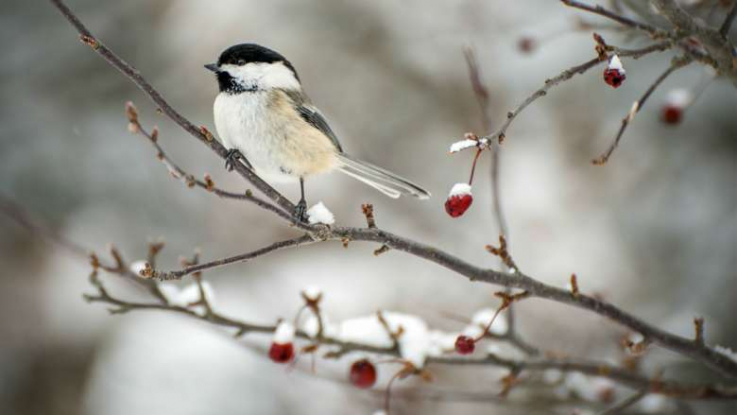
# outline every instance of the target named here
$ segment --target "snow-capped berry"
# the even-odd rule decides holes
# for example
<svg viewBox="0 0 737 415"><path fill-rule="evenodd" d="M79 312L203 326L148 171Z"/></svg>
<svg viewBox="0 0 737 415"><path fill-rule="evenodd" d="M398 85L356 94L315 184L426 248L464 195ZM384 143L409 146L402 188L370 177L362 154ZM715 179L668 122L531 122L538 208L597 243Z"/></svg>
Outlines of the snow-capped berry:
<svg viewBox="0 0 737 415"><path fill-rule="evenodd" d="M455 345L455 349L457 353L465 355L473 353L475 346L475 340L468 336L463 335L459 335L456 340Z"/></svg>
<svg viewBox="0 0 737 415"><path fill-rule="evenodd" d="M622 85L626 78L626 73L618 56L614 54L610 59L607 67L604 72L604 78L605 82L614 88L617 88Z"/></svg>
<svg viewBox="0 0 737 415"><path fill-rule="evenodd" d="M275 331L271 346L269 352L269 356L272 361L279 363L286 363L292 360L294 356L294 347L293 343L295 332L295 327L286 322L280 322Z"/></svg>
<svg viewBox="0 0 737 415"><path fill-rule="evenodd" d="M289 362L293 359L294 355L294 347L292 343L287 343L283 344L277 343L272 343L269 352L269 356L271 360L277 363L285 363Z"/></svg>
<svg viewBox="0 0 737 415"><path fill-rule="evenodd" d="M682 119L684 110L689 106L693 98L691 92L685 89L680 88L670 91L666 97L665 103L661 112L661 117L662 121L668 124L678 124Z"/></svg>
<svg viewBox="0 0 737 415"><path fill-rule="evenodd" d="M362 359L355 362L351 365L349 378L351 383L355 386L361 388L370 388L375 384L377 376L376 368L371 362L366 359Z"/></svg>
<svg viewBox="0 0 737 415"><path fill-rule="evenodd" d="M445 203L445 211L452 217L458 217L464 214L467 209L469 208L473 201L470 185L463 183L458 183L453 186Z"/></svg>

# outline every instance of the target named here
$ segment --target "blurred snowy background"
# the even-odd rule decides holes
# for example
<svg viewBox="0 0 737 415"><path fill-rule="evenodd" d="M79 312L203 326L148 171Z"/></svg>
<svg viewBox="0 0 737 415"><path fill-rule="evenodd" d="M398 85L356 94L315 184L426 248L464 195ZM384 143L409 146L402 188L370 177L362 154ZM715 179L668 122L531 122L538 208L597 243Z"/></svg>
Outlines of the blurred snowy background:
<svg viewBox="0 0 737 415"><path fill-rule="evenodd" d="M488 153L483 156L476 181L474 206L460 219L450 219L443 210L444 197L451 185L467 178L472 154L447 155L447 146L468 131L482 132L461 47L474 45L491 94L494 123L550 76L592 57L591 34L571 31L578 13L552 1L515 2L482 0L428 1L252 0L131 0L127 1L69 0L69 5L101 40L140 70L175 107L197 124L213 127L211 109L217 85L202 65L214 61L221 50L235 43L258 42L280 51L295 64L310 95L327 115L347 151L420 182L435 195L429 202L389 199L351 179L332 175L307 182L308 202L324 201L342 225L364 225L359 203L373 202L380 226L442 248L478 265L496 265L482 246L495 242L498 231L492 220ZM558 88L524 112L510 129L502 153L502 190L515 260L528 274L562 287L574 271L583 291L596 292L662 328L690 336L693 316L706 317L708 342L737 347L737 247L737 90L725 81L714 81L676 129L659 122L659 109L669 88L697 86L708 77L696 64L671 77L634 122L608 166L601 168L588 162L607 146L631 103L667 65L670 53L626 62L628 81L616 91L602 82L599 68ZM0 190L65 236L100 253L113 241L130 260L144 257L148 238L165 237L168 245L159 261L163 268L178 267L177 257L200 247L206 260L243 252L298 234L255 206L227 201L187 188L170 178L145 139L127 134L122 105L130 99L138 105L144 125L161 127L160 144L186 169L200 176L208 171L223 188L244 189L243 181L223 170L222 161L162 116L134 86L78 42L76 33L46 1L4 0L0 6ZM344 380L349 360L319 364L317 378L302 367L290 373L242 344L267 345L268 338L254 335L238 342L208 326L166 313L144 312L110 317L103 306L85 304L80 295L89 291L88 264L42 241L0 216L0 414L369 414L383 405L381 395L353 389ZM460 325L444 313L466 314L497 304L492 286L472 283L432 264L394 251L374 258L372 245L331 243L280 253L204 274L215 290L217 309L248 321L266 323L292 316L300 305L299 290L313 284L325 290L324 310L336 320L384 309L418 314L436 327L455 331ZM533 343L583 357L616 361L622 329L595 316L539 299L518 306L519 331ZM398 386L495 393L502 372L484 368L436 368L432 385L409 379ZM548 413L548 408L507 407L491 402L396 400L396 413ZM667 367L666 374L700 381L711 376L698 366L655 349L647 367ZM694 405L698 413L734 413L734 404ZM522 54L516 45L523 35L543 41L532 54ZM281 188L292 197L298 197L296 186ZM610 44L624 41L609 33Z"/></svg>

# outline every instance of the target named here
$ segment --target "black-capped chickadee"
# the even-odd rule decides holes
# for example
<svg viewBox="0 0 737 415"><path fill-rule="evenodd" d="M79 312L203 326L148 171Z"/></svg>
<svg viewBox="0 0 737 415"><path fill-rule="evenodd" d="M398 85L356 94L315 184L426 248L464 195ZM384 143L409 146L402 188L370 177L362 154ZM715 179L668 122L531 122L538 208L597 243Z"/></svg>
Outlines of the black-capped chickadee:
<svg viewBox="0 0 737 415"><path fill-rule="evenodd" d="M239 44L226 49L220 56L216 64L209 64L204 66L216 74L220 92L214 103L214 119L217 130L224 146L229 149L227 167L231 168L241 158L260 175L268 180L282 181L299 179L301 195L295 214L303 220L306 207L304 192L304 181L306 177L336 169L371 186L393 199L405 193L421 199L427 199L430 195L426 190L390 172L350 156L343 152L341 145L324 117L303 91L299 77L293 65L279 53L255 44Z"/></svg>

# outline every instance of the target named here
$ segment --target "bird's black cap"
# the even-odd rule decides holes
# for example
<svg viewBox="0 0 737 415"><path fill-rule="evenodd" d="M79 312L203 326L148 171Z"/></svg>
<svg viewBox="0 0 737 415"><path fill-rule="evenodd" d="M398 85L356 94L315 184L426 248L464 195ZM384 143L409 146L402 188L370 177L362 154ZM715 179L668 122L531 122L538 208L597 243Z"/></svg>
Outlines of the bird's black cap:
<svg viewBox="0 0 737 415"><path fill-rule="evenodd" d="M295 68L284 56L273 50L253 43L245 43L232 46L222 52L216 65L221 66L226 64L239 65L243 65L249 63L270 63L281 62L294 73L295 77L299 79Z"/></svg>

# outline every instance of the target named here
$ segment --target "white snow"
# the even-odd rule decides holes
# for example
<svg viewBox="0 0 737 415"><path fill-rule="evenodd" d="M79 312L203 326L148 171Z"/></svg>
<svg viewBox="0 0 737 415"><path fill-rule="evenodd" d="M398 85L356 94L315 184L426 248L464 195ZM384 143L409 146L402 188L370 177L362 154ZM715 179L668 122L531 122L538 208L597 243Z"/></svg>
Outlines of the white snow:
<svg viewBox="0 0 737 415"><path fill-rule="evenodd" d="M321 297L322 295L322 291L319 287L315 286L308 286L302 290L302 293L307 299L311 301L315 301Z"/></svg>
<svg viewBox="0 0 737 415"><path fill-rule="evenodd" d="M471 187L472 186L466 183L456 183L452 188L448 196L449 197L460 195L472 194Z"/></svg>
<svg viewBox="0 0 737 415"><path fill-rule="evenodd" d="M666 103L677 107L684 108L688 106L691 102L693 98L692 93L688 89L682 88L677 88L668 92L666 99Z"/></svg>
<svg viewBox="0 0 737 415"><path fill-rule="evenodd" d="M452 143L449 149L450 153L455 153L463 150L469 148L477 146L480 143L476 140L468 139L465 139Z"/></svg>
<svg viewBox="0 0 737 415"><path fill-rule="evenodd" d="M201 300L199 288L196 283L192 283L181 289L173 283L160 283L159 288L170 304L175 306L186 307L198 302ZM211 286L207 281L202 281L202 287L207 301L212 305L214 298L214 293Z"/></svg>
<svg viewBox="0 0 737 415"><path fill-rule="evenodd" d="M732 360L736 362L737 362L737 352L727 347L725 347L720 345L716 345L712 348L716 351L728 357Z"/></svg>
<svg viewBox="0 0 737 415"><path fill-rule="evenodd" d="M398 333L401 326L401 333L397 339L401 356L417 368L422 368L428 356L441 354L444 346L448 346L449 338L438 333L433 334L423 320L418 317L406 314L391 312L383 312L382 315L392 333ZM379 320L378 315L374 315L345 320L339 326L336 338L345 342L354 342L379 347L389 348L393 346L394 342L384 326Z"/></svg>
<svg viewBox="0 0 737 415"><path fill-rule="evenodd" d="M674 404L666 397L662 395L656 394L649 394L639 401L638 406L641 411L645 413L661 413L668 412L674 408Z"/></svg>
<svg viewBox="0 0 737 415"><path fill-rule="evenodd" d="M331 225L335 223L335 219L333 214L327 208L322 201L309 208L306 213L310 224L322 224Z"/></svg>
<svg viewBox="0 0 737 415"><path fill-rule="evenodd" d="M623 67L623 66L619 57L615 53L610 59L608 63L608 69L612 69L620 71L623 75L626 72Z"/></svg>
<svg viewBox="0 0 737 415"><path fill-rule="evenodd" d="M641 333L633 332L635 333L631 333L628 337L628 340L633 344L637 344L642 343L645 339L645 338Z"/></svg>
<svg viewBox="0 0 737 415"><path fill-rule="evenodd" d="M613 382L607 379L598 377L592 378L579 372L571 372L566 375L564 382L565 387L568 391L573 393L577 396L584 400L592 402L599 402L603 393L614 387Z"/></svg>
<svg viewBox="0 0 737 415"><path fill-rule="evenodd" d="M488 138L483 138L475 139L465 138L465 139L455 142L451 145L449 150L451 154L456 153L469 148L476 147L482 149L489 147L490 141Z"/></svg>
<svg viewBox="0 0 737 415"><path fill-rule="evenodd" d="M136 276L143 277L142 273L149 265L147 261L143 260L137 260L130 264L130 269Z"/></svg>
<svg viewBox="0 0 737 415"><path fill-rule="evenodd" d="M295 329L293 325L287 322L283 321L278 324L273 337L273 342L277 344L287 344L293 342L295 334Z"/></svg>
<svg viewBox="0 0 737 415"><path fill-rule="evenodd" d="M299 325L300 329L305 332L308 336L313 338L317 336L320 326L318 318L314 314L310 314L302 320ZM331 324L330 320L324 313L320 313L320 320L322 321L323 329L323 335L330 338L337 338L338 332L338 326Z"/></svg>
<svg viewBox="0 0 737 415"><path fill-rule="evenodd" d="M563 378L563 374L560 370L556 369L548 369L543 372L543 379L545 383L550 384L556 384L560 382Z"/></svg>
<svg viewBox="0 0 737 415"><path fill-rule="evenodd" d="M482 330L488 325L496 312L496 310L489 308L477 311L472 317L472 323L477 326L482 328ZM490 329L490 332L496 335L502 335L506 333L508 328L506 318L500 313L494 321Z"/></svg>

